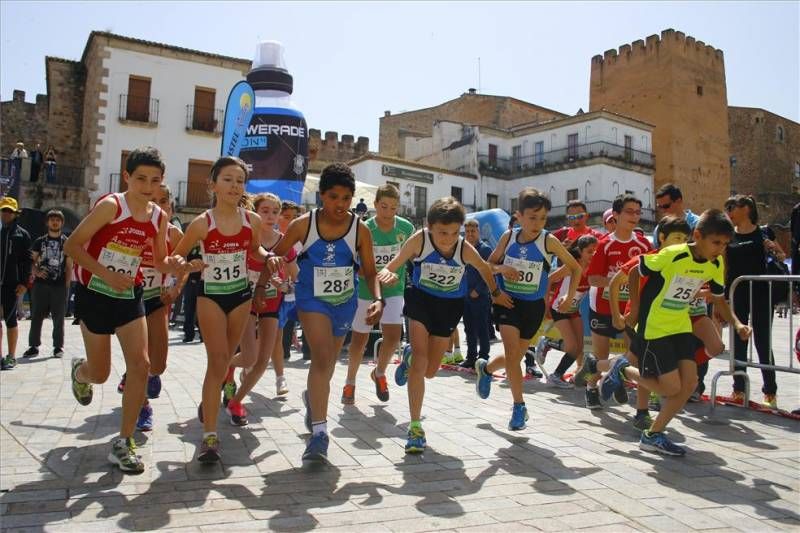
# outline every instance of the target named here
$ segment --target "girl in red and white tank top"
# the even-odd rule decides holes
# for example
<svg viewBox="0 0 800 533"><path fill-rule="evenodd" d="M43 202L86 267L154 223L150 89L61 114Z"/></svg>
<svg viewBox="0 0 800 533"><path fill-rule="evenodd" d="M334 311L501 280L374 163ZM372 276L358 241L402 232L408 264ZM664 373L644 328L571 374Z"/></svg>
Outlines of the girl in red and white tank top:
<svg viewBox="0 0 800 533"><path fill-rule="evenodd" d="M240 206L245 196L244 188L248 173L246 164L239 158L223 156L211 168L211 191L214 195L214 207L199 216L190 224L175 251L176 255L185 257L197 243L201 243L202 260L192 260L193 269L202 270L201 291L197 301L197 312L208 361L203 388L203 400L197 411L203 425L204 433L198 457L201 462L217 462L220 458L220 448L216 428L219 405L220 389L226 380L234 350L240 343L248 321L251 295L247 272L247 258L249 253L264 258L267 254L260 246L261 219L257 214ZM225 397L228 401L235 391L225 390Z"/></svg>
<svg viewBox="0 0 800 533"><path fill-rule="evenodd" d="M554 341L543 336L537 344L536 350L537 360L543 363L546 352L551 348L555 348L564 352L564 356L555 370L547 376L548 384L561 388L571 388L572 385L564 381L563 377L565 372L577 359L580 365L583 359L583 322L579 310L582 299L587 295L589 288L588 280L585 273L597 246L598 239L591 235L585 235L578 238L569 250L579 263L583 270L569 313L563 314L557 311L558 305L562 297L566 295L570 282L569 270L563 266L559 268L550 276L549 281L553 294L548 306L548 313L552 316L554 324L563 338L559 341Z"/></svg>
<svg viewBox="0 0 800 533"><path fill-rule="evenodd" d="M292 248L285 258L286 262L284 269L271 279L266 289L267 298L261 308L251 307L250 318L241 342L241 352L232 359L231 366L242 368L239 387L227 406L233 425L247 425L246 411L241 402L253 388L264 374L271 358L276 375L276 392L280 395L288 393L284 376L284 363L282 349L278 333L278 312L284 293L288 288L285 281L289 275L296 274L297 267L295 263L296 254ZM261 218L262 226L261 243L263 248L270 250L275 247L283 235L274 229L280 214L281 200L273 194L258 194L253 201L257 213ZM262 259L252 254L247 258L252 284L256 284L265 264ZM232 375L229 375L230 381L225 388L236 388ZM275 350L280 345L281 349Z"/></svg>

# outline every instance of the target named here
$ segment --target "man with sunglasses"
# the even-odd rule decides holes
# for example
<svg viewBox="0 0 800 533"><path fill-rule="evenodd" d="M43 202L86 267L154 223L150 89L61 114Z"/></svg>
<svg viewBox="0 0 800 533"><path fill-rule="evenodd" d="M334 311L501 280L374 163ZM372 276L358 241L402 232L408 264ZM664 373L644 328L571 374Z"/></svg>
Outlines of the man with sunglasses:
<svg viewBox="0 0 800 533"><path fill-rule="evenodd" d="M585 203L579 200L572 200L568 202L566 210L566 219L568 225L559 229L554 231L552 234L568 248L580 237L584 235L592 235L599 239L601 238L603 234L594 229L587 226L589 215Z"/></svg>
<svg viewBox="0 0 800 533"><path fill-rule="evenodd" d="M675 185L671 183L667 183L660 187L655 193L656 205L659 220L665 216L670 215L685 219L693 231L700 217L690 210L683 207L683 199L681 190ZM660 247L658 236L660 227L656 226L653 233L653 240L655 249Z"/></svg>

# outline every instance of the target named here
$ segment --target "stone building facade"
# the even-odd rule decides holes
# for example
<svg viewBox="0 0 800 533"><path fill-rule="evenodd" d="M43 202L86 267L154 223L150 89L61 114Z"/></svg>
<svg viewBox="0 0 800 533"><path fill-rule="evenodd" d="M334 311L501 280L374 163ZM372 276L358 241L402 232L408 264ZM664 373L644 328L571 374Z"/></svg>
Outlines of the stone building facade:
<svg viewBox="0 0 800 533"><path fill-rule="evenodd" d="M320 129L309 129L308 149L309 155L308 172L315 173L321 172L324 167L331 163L338 162L347 162L363 156L369 153L369 138L361 136L356 140L353 135L343 134L340 141L337 131L326 131L323 139Z"/></svg>
<svg viewBox="0 0 800 533"><path fill-rule="evenodd" d="M759 204L759 215L762 223L787 224L793 205L800 201L800 124L760 108L730 106L728 110L731 151L731 192L754 195Z"/></svg>
<svg viewBox="0 0 800 533"><path fill-rule="evenodd" d="M433 126L436 121L443 120L507 129L524 124L534 124L568 116L562 113L510 97L479 94L472 88L457 98L433 107L396 114L386 111L384 117L380 117L379 140L379 154L391 157L405 158L406 137L428 138L432 136Z"/></svg>
<svg viewBox="0 0 800 533"><path fill-rule="evenodd" d="M655 188L671 181L681 187L688 206L697 211L722 205L730 190L730 151L727 96L723 52L681 32L668 29L653 35L593 57L591 61L590 96L590 111L606 109L655 124L653 135L653 151L656 157Z"/></svg>
<svg viewBox="0 0 800 533"><path fill-rule="evenodd" d="M2 134L0 138L0 155L6 157L13 151L16 142L20 141L24 142L28 150L34 148L37 143L43 145L42 150L46 149L47 136L48 108L47 97L37 93L35 103L25 102L25 92L20 90L14 90L12 100L0 103L0 122L2 126Z"/></svg>

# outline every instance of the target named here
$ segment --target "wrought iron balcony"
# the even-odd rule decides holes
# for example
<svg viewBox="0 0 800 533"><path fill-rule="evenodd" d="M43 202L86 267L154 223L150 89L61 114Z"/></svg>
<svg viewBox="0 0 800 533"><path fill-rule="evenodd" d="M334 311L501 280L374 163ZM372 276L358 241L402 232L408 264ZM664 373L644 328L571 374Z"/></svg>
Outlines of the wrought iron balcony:
<svg viewBox="0 0 800 533"><path fill-rule="evenodd" d="M159 106L159 100L147 97L127 94L120 94L119 103L119 119L123 121L136 122L153 125L158 124Z"/></svg>
<svg viewBox="0 0 800 533"><path fill-rule="evenodd" d="M207 184L203 183L188 181L179 181L177 200L178 207L199 208L208 208L211 204L211 199Z"/></svg>
<svg viewBox="0 0 800 533"><path fill-rule="evenodd" d="M224 110L220 109L207 108L191 105L186 105L186 130L193 131L199 131L217 134L221 134L224 123Z"/></svg>

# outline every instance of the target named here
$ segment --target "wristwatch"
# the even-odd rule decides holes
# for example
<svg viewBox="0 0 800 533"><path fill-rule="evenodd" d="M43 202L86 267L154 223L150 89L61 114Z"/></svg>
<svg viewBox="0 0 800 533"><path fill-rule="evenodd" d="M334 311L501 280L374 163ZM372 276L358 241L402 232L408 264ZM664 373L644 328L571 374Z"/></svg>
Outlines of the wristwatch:
<svg viewBox="0 0 800 533"><path fill-rule="evenodd" d="M498 297L501 293L501 289L498 287L493 291L491 292L491 296L494 298Z"/></svg>
<svg viewBox="0 0 800 533"><path fill-rule="evenodd" d="M383 307L385 308L386 304L385 299L382 297L373 300L373 304L375 302L381 302Z"/></svg>

